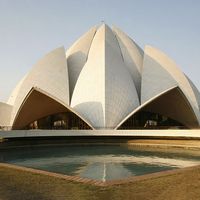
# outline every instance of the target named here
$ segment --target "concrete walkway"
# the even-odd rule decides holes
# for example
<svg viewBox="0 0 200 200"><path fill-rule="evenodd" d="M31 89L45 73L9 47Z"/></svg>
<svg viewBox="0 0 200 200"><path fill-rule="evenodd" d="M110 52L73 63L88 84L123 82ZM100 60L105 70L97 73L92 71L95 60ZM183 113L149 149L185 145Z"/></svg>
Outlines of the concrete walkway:
<svg viewBox="0 0 200 200"><path fill-rule="evenodd" d="M187 129L178 129L176 130L169 129L165 130L22 130L4 131L0 131L0 138L10 138L31 137L57 137L82 136L80 137L89 136L97 136L128 137L137 137L146 138L144 137L153 138L157 137L160 138L179 138L196 139L200 139L200 129L195 129L191 130Z"/></svg>

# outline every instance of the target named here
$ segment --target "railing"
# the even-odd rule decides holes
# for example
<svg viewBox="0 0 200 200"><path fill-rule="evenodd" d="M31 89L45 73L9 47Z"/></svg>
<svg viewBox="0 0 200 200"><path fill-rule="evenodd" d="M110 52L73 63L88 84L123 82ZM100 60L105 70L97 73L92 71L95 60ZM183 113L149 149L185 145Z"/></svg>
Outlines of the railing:
<svg viewBox="0 0 200 200"><path fill-rule="evenodd" d="M143 130L149 130L156 129L154 130L161 129L188 129L187 127L183 126L155 126L141 127L142 126L138 127L140 126L137 126L133 127L119 127L118 130L138 130L136 129Z"/></svg>
<svg viewBox="0 0 200 200"><path fill-rule="evenodd" d="M0 131L4 131L17 130L90 130L88 129L87 129L76 127L67 128L59 127L44 128L28 129L22 129L18 127L14 126L16 127L8 126L0 126ZM151 130L164 129L162 130L167 129L189 129L183 126L156 126L142 127L136 126L138 127L118 127L120 128L116 130ZM113 127L110 127L112 128L108 128L111 130L113 130ZM195 129L199 129L199 127L194 127Z"/></svg>
<svg viewBox="0 0 200 200"><path fill-rule="evenodd" d="M29 128L22 129L21 127L11 126L0 126L0 131L4 131L19 130L91 130L87 128L84 128L75 127L67 128L61 127L55 126L57 127L43 128L34 128L30 129L32 128L27 129Z"/></svg>
<svg viewBox="0 0 200 200"><path fill-rule="evenodd" d="M8 131L12 130L12 126L0 126L0 131Z"/></svg>

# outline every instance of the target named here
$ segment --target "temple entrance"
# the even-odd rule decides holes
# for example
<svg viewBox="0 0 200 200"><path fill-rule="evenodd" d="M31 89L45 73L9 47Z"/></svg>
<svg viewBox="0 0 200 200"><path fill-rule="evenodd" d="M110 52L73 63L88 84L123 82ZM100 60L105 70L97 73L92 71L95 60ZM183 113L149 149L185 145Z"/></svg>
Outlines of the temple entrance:
<svg viewBox="0 0 200 200"><path fill-rule="evenodd" d="M136 113L124 122L118 129L162 129L177 128L179 129L186 128L184 125L177 121L165 116L159 114L146 111L140 111Z"/></svg>
<svg viewBox="0 0 200 200"><path fill-rule="evenodd" d="M37 120L29 124L24 128L27 129L61 129L59 130L65 129L70 130L87 129L91 129L87 124L73 113L71 112L62 112L64 113L59 113L47 116Z"/></svg>

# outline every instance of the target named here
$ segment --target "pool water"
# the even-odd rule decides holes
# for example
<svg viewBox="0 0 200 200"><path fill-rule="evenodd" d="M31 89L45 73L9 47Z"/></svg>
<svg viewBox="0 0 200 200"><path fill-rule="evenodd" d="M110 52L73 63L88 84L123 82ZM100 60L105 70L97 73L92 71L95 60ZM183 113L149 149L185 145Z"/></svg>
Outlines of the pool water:
<svg viewBox="0 0 200 200"><path fill-rule="evenodd" d="M120 179L141 175L172 169L192 166L200 164L200 154L196 150L195 152L183 150L178 151L168 150L150 150L147 148L136 148L128 146L110 145L91 145L87 146L76 145L72 146L66 145L55 145L51 146L36 146L22 147L14 149L13 148L4 150L0 150L0 162L4 162L32 168L38 169L70 175L74 175L87 178L104 181Z"/></svg>

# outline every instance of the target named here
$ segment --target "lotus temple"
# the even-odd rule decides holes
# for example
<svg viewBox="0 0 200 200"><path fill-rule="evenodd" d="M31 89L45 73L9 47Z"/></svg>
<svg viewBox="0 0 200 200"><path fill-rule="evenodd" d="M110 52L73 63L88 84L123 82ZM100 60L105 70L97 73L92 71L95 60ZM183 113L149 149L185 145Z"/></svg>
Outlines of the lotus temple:
<svg viewBox="0 0 200 200"><path fill-rule="evenodd" d="M125 131L144 130L179 130L198 129L200 124L200 94L198 90L189 78L180 69L173 60L159 50L151 46L145 46L144 50L139 47L131 38L119 29L115 27L111 28L105 24L93 27L81 37L67 50L63 47L56 48L40 59L15 87L7 102L0 102L0 126L1 132L10 131L24 131L43 130L70 131L74 130L79 131L106 131L110 130L114 135L118 130Z"/></svg>

